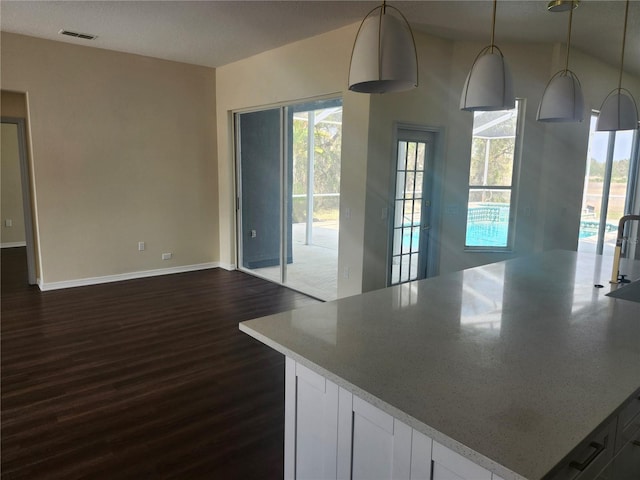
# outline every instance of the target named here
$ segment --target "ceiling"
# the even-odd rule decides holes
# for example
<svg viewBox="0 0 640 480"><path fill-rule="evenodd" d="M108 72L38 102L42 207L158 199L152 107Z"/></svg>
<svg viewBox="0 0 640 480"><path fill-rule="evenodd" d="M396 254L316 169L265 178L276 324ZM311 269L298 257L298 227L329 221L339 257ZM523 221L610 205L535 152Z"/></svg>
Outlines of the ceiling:
<svg viewBox="0 0 640 480"><path fill-rule="evenodd" d="M50 1L2 0L0 4L0 28L4 31L71 43L214 67L218 67L288 43L361 21L368 11L381 2L362 1ZM442 37L489 42L492 2L486 0L450 1L389 1L391 5L400 9L415 29ZM619 67L625 4L619 0L582 0L573 17L572 46ZM567 33L568 13L549 13L546 9L547 0L501 0L497 6L496 44L514 41L537 42L565 42ZM630 6L624 69L640 77L640 1L632 0ZM61 29L97 35L96 40L85 40L59 35Z"/></svg>

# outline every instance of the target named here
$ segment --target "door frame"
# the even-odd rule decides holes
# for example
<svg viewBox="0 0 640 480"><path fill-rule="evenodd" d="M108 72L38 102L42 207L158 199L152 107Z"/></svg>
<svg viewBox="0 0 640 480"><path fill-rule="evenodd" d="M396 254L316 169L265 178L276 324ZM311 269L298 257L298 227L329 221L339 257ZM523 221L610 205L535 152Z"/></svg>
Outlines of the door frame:
<svg viewBox="0 0 640 480"><path fill-rule="evenodd" d="M21 189L25 230L25 238L27 262L28 284L33 285L37 284L35 266L34 232L33 215L33 206L31 190L30 171L27 158L26 129L26 123L24 118L5 116L0 117L1 123L13 124L17 125L19 158L21 182Z"/></svg>
<svg viewBox="0 0 640 480"><path fill-rule="evenodd" d="M423 196L423 206L425 201L429 201L428 216L429 227L420 237L420 267L424 270L425 278L436 276L439 272L440 249L441 213L442 193L444 173L443 151L444 128L395 121L393 135L393 153L390 178L388 214L388 244L386 266L386 285L391 286L391 263L393 255L393 233L395 213L395 198L398 146L401 131L416 132L416 139L421 135L429 137L427 158L428 166L425 170L425 177L423 183L423 193L429 188L432 193L428 196ZM423 207L421 224L425 221L425 211ZM426 255L421 251L426 244Z"/></svg>

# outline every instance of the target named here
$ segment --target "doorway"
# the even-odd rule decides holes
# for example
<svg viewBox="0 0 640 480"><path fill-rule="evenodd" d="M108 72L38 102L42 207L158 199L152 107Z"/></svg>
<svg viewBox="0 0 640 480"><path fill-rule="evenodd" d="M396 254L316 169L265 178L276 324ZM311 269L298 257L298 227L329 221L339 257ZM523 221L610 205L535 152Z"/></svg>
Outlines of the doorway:
<svg viewBox="0 0 640 480"><path fill-rule="evenodd" d="M36 285L35 258L33 240L33 232L32 209L26 139L25 118L1 116L1 149L0 156L2 164L2 195L1 212L2 224L1 228L2 236L0 242L2 248L19 248L24 247L26 251L27 273L27 281L29 285Z"/></svg>
<svg viewBox="0 0 640 480"><path fill-rule="evenodd" d="M235 113L237 182L238 240L238 264L240 269L323 300L337 299L337 289L342 113L342 101L337 99L315 101L256 111Z"/></svg>
<svg viewBox="0 0 640 480"><path fill-rule="evenodd" d="M388 284L393 285L421 279L432 275L436 267L434 260L435 245L432 245L437 232L434 228L433 199L436 133L424 130L400 127L397 132L396 153L394 176L392 219L390 244L391 248L388 278Z"/></svg>

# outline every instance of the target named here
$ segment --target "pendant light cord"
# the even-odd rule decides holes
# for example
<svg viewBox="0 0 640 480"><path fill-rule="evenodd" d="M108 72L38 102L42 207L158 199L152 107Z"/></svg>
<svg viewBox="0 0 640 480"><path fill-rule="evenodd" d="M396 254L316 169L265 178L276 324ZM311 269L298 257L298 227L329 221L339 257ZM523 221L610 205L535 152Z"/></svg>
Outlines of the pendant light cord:
<svg viewBox="0 0 640 480"><path fill-rule="evenodd" d="M494 51L494 46L495 28L496 18L497 0L493 0L493 17L492 21L491 42L491 53L495 52Z"/></svg>
<svg viewBox="0 0 640 480"><path fill-rule="evenodd" d="M569 63L570 49L571 42L572 22L573 11L574 9L574 4L572 0L572 4L570 9L569 20L568 32L567 43L567 49L565 67L565 74L568 70Z"/></svg>
<svg viewBox="0 0 640 480"><path fill-rule="evenodd" d="M624 58L626 38L627 25L629 5L629 0L627 0L626 3L625 15L625 19L623 33L623 39L621 56L620 69L619 75L618 90L620 91L622 83L623 70L624 62Z"/></svg>
<svg viewBox="0 0 640 480"><path fill-rule="evenodd" d="M381 8L380 12L378 28L378 81L382 81L382 25L383 17L386 13L386 0L383 0L382 6L377 8Z"/></svg>

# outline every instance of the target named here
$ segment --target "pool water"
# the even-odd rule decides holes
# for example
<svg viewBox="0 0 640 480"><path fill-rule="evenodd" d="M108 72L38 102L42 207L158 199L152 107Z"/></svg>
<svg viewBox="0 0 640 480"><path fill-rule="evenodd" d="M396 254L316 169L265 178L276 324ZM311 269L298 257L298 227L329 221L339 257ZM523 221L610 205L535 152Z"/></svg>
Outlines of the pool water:
<svg viewBox="0 0 640 480"><path fill-rule="evenodd" d="M466 245L471 247L476 246L501 247L507 246L508 236L508 223L502 222L479 222L467 224ZM417 252L419 249L419 231L413 231L413 237L409 228L404 233L402 239L402 249L404 254L410 251ZM593 225L585 225L583 221L579 233L579 239L583 239L596 236L597 234L597 227L594 231ZM611 224L607 224L606 231L611 232L616 230L618 226Z"/></svg>
<svg viewBox="0 0 640 480"><path fill-rule="evenodd" d="M472 223L467 225L466 240L466 246L479 246L502 247L506 247L508 240L508 223L480 222L482 223Z"/></svg>

